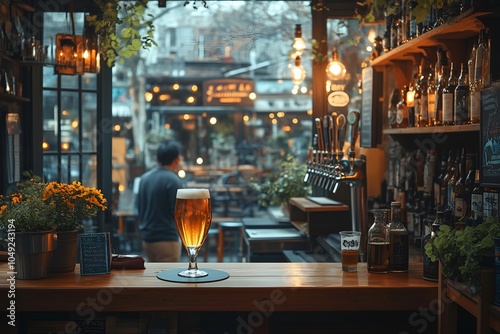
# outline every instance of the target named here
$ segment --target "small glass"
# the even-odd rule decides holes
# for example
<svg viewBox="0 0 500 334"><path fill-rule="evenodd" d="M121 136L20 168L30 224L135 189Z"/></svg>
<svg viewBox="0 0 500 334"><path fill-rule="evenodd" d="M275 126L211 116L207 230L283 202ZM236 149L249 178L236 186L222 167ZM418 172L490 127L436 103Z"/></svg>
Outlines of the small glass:
<svg viewBox="0 0 500 334"><path fill-rule="evenodd" d="M339 233L341 237L341 247L342 269L343 271L352 272L357 272L357 267L359 256L359 247L360 243L361 233L357 231L341 231Z"/></svg>

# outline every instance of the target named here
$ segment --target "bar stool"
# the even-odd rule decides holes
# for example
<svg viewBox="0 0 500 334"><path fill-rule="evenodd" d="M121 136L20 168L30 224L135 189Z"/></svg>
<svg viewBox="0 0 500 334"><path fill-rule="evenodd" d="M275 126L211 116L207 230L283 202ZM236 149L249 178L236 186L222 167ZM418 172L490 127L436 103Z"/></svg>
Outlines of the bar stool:
<svg viewBox="0 0 500 334"><path fill-rule="evenodd" d="M216 241L216 245L218 245L218 240L217 242L218 236L218 229L216 226L212 226L209 230L207 234L207 236L203 246L203 254L204 262L208 262L208 257L210 249L210 241L213 239L217 240Z"/></svg>
<svg viewBox="0 0 500 334"><path fill-rule="evenodd" d="M218 225L218 249L217 253L218 257L218 262L223 262L224 257L225 239L225 232L238 232L234 237L234 251L238 250L239 253L241 242L241 231L243 227L243 223L238 221L230 221L226 222L220 222Z"/></svg>

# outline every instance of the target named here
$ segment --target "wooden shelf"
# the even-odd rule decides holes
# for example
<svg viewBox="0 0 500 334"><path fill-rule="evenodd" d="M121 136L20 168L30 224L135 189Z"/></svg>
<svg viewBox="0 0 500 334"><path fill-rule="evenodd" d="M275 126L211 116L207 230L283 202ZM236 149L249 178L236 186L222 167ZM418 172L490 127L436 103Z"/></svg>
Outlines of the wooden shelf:
<svg viewBox="0 0 500 334"><path fill-rule="evenodd" d="M465 310L477 319L476 333L486 334L492 331L500 332L500 307L496 306L492 304L495 291L495 269L483 269L481 273L481 289L480 293L476 295L472 294L468 286L464 284L455 282L445 278L441 273L440 278L440 282L438 286L438 296L440 297L439 330L439 334L450 333L455 333L457 326L457 312L456 307L459 306Z"/></svg>
<svg viewBox="0 0 500 334"><path fill-rule="evenodd" d="M487 12L473 12L470 10L442 25L431 30L418 37L413 39L402 45L379 56L371 62L371 66L376 67L391 64L396 61L414 61L415 54L422 54L427 55L425 48L430 47L434 47L445 44L448 40L450 44L455 40L462 40L476 36L478 32L484 25L477 18L491 13Z"/></svg>
<svg viewBox="0 0 500 334"><path fill-rule="evenodd" d="M428 127L418 127L404 128L384 129L383 132L384 134L393 135L419 134L445 133L475 132L478 132L480 129L480 124L467 124L465 125L442 126Z"/></svg>

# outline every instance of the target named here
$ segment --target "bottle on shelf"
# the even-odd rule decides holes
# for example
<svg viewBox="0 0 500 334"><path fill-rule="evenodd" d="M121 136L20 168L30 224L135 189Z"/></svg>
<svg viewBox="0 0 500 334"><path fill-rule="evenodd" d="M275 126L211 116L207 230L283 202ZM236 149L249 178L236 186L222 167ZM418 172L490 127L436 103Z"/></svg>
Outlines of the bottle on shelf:
<svg viewBox="0 0 500 334"><path fill-rule="evenodd" d="M406 102L408 118L408 127L415 127L416 123L415 122L416 111L415 110L415 88L414 86L411 82L408 86L408 89L406 93Z"/></svg>
<svg viewBox="0 0 500 334"><path fill-rule="evenodd" d="M431 232L425 236L422 244L423 246L422 253L423 251L423 279L431 281L438 281L439 270L439 266L438 261L432 261L426 254L425 249L425 245L432 239L436 237L439 231L439 227L444 223L444 212L439 211L436 213L436 217L431 227Z"/></svg>
<svg viewBox="0 0 500 334"><path fill-rule="evenodd" d="M397 115L396 120L397 124L397 128L407 128L408 126L408 110L406 100L407 95L408 87L405 85L401 91L400 101L398 102L397 107Z"/></svg>
<svg viewBox="0 0 500 334"><path fill-rule="evenodd" d="M433 183L433 197L434 201L432 206L430 206L430 207L433 212L438 211L440 210L441 206L440 207L441 199L441 188L445 177L447 173L447 157L444 153L442 156L440 168L440 172L436 176Z"/></svg>
<svg viewBox="0 0 500 334"><path fill-rule="evenodd" d="M471 226L475 226L483 222L483 190L480 184L480 171L478 167L475 171L474 183L474 187L471 196Z"/></svg>
<svg viewBox="0 0 500 334"><path fill-rule="evenodd" d="M424 197L432 200L433 196L433 185L435 177L436 159L436 154L434 149L430 149L427 154L425 161L423 175L423 193Z"/></svg>
<svg viewBox="0 0 500 334"><path fill-rule="evenodd" d="M469 225L472 212L471 211L471 205L472 193L474 188L475 176L476 166L475 168L476 154L467 154L467 161L469 165L466 167L467 171L467 174L464 185L464 197L466 208L465 217L465 221L466 225Z"/></svg>
<svg viewBox="0 0 500 334"><path fill-rule="evenodd" d="M388 112L388 117L389 125L392 129L397 127L397 107L398 103L400 100L400 89L395 87L391 96Z"/></svg>
<svg viewBox="0 0 500 334"><path fill-rule="evenodd" d="M432 64L430 64L429 67L427 79L427 102L428 120L427 125L430 126L434 126L436 121L435 106L436 83L435 82L434 70Z"/></svg>
<svg viewBox="0 0 500 334"><path fill-rule="evenodd" d="M455 185L453 190L454 196L454 223L453 225L455 229L461 229L465 228L467 216L467 206L465 185L467 174L467 169L470 168L472 156L473 155L467 154L466 157L462 156L459 168L459 177Z"/></svg>
<svg viewBox="0 0 500 334"><path fill-rule="evenodd" d="M470 122L474 124L479 123L480 119L480 93L479 89L476 93L477 88L476 69L475 71L476 61L477 48L479 41L479 35L478 37L478 41L474 43L468 63L469 85L469 108L470 116L469 114Z"/></svg>
<svg viewBox="0 0 500 334"><path fill-rule="evenodd" d="M476 50L475 67L475 72L476 90L481 90L490 85L490 51L487 33L487 29L481 29L479 34L478 45Z"/></svg>
<svg viewBox="0 0 500 334"><path fill-rule="evenodd" d="M391 219L389 227L389 264L388 268L389 272L408 272L409 256L409 246L408 231L401 221L401 202L391 202Z"/></svg>
<svg viewBox="0 0 500 334"><path fill-rule="evenodd" d="M452 173L452 169L454 162L455 158L451 150L450 151L447 161L446 173L441 183L440 190L440 194L439 211L443 211L443 212L447 209L448 203L448 186L449 182L453 175Z"/></svg>
<svg viewBox="0 0 500 334"><path fill-rule="evenodd" d="M458 79L458 83L455 89L454 98L454 112L455 110L454 119L454 124L459 125L468 124L470 120L469 103L469 89L468 76L467 69L462 62L461 67L460 75Z"/></svg>
<svg viewBox="0 0 500 334"><path fill-rule="evenodd" d="M435 120L434 125L442 125L443 121L443 90L448 84L448 79L450 72L450 66L449 68L447 57L443 49L438 48L438 59L436 63L436 72L435 76L437 80L435 92Z"/></svg>
<svg viewBox="0 0 500 334"><path fill-rule="evenodd" d="M454 95L457 84L457 77L455 71L454 64L455 63L451 62L449 76L447 85L443 88L442 93L442 125L453 125L454 115Z"/></svg>
<svg viewBox="0 0 500 334"><path fill-rule="evenodd" d="M368 241L367 260L367 268L369 272L378 273L388 273L389 257L389 227L387 223L387 209L376 209L372 210L374 217L374 222L370 228L367 237Z"/></svg>
<svg viewBox="0 0 500 334"><path fill-rule="evenodd" d="M415 103L416 123L418 127L426 127L428 123L428 105L427 82L427 78L425 66L425 62L423 59L422 64L419 68L419 76L415 94Z"/></svg>
<svg viewBox="0 0 500 334"><path fill-rule="evenodd" d="M445 209L445 214L449 214L448 211L454 214L455 196L455 186L460 176L460 167L462 159L465 159L465 154L463 148L461 154L457 152L456 158L453 164L451 172L452 176L448 182L447 195L447 209Z"/></svg>

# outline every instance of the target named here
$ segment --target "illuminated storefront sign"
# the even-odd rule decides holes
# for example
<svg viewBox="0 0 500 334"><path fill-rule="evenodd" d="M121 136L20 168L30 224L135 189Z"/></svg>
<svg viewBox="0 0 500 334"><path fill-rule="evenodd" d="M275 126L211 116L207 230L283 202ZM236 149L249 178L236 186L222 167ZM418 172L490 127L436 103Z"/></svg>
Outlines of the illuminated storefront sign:
<svg viewBox="0 0 500 334"><path fill-rule="evenodd" d="M254 83L252 80L240 79L221 79L217 80L204 81L204 106L232 106L253 107L253 101L249 97L250 94L254 92Z"/></svg>

